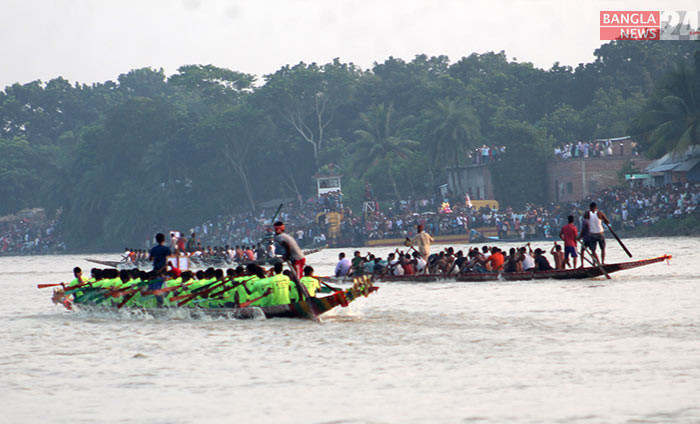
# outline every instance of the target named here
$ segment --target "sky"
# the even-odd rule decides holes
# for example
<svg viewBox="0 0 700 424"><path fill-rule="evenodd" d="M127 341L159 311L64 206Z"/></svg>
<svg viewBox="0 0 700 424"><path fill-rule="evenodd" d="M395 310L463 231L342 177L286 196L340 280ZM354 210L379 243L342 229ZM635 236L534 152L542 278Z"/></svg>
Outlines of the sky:
<svg viewBox="0 0 700 424"><path fill-rule="evenodd" d="M72 82L91 83L117 79L120 74L142 67L163 68L168 76L175 73L178 67L187 64L209 64L261 76L274 72L282 66L304 62L326 63L336 58L367 69L391 56L409 61L417 54L447 55L453 63L470 54L505 50L508 59L532 63L539 68L549 68L554 63L573 66L594 60L594 49L601 45L599 30L599 10L699 10L697 1L547 0L352 0L1 0L0 5L0 89L17 82L25 83L38 79L46 81L60 76Z"/></svg>

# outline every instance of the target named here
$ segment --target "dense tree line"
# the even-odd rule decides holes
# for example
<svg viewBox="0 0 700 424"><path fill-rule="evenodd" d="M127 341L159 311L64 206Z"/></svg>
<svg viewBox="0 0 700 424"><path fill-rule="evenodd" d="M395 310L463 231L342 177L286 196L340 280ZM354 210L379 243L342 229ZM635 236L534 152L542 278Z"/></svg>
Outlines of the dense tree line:
<svg viewBox="0 0 700 424"><path fill-rule="evenodd" d="M698 42L609 42L595 51L595 61L573 68L557 64L541 70L528 63L507 60L505 53L473 54L451 63L447 57L419 55L409 62L391 57L367 70L337 59L324 65L303 63L284 67L256 82L255 76L207 65L183 65L173 76L152 68L130 70L116 80L91 85L71 84L63 78L7 86L0 98L0 216L27 207L44 207L51 213L60 213L64 231L73 247L112 247L140 237L154 228L187 228L219 214L257 208L258 202L283 197L306 198L312 195L311 175L332 164L343 172L346 199L351 205L361 203L365 182L370 182L378 198L429 196L444 179L446 167L464 164L467 151L482 145L506 145L506 153L495 167L496 194L499 201L516 206L525 202L542 200L542 165L555 142L627 135L630 130L643 140L648 151L657 156L671 149L699 143L698 104L700 100Z"/></svg>

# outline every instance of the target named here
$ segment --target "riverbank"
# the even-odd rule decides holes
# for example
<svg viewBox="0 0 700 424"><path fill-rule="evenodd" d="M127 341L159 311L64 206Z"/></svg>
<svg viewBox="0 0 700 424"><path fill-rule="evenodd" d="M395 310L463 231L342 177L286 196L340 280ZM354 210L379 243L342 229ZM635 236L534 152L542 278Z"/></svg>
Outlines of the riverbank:
<svg viewBox="0 0 700 424"><path fill-rule="evenodd" d="M700 236L700 215L696 214L681 218L675 218L663 219L653 224L641 226L630 230L621 231L621 236L630 237L665 237L688 236Z"/></svg>

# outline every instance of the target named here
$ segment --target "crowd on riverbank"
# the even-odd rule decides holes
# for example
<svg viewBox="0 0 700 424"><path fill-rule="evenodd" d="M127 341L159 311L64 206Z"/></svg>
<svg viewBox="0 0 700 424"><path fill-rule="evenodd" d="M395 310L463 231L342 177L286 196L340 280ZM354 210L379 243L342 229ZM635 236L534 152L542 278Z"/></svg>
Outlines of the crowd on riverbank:
<svg viewBox="0 0 700 424"><path fill-rule="evenodd" d="M605 189L588 198L577 202L542 205L528 204L522 211L505 208L497 211L486 208L477 210L468 206L464 200L452 199L449 203L437 198L404 200L377 204L376 210L358 214L344 206L341 195L324 196L320 201L302 203L297 201L285 204L278 218L286 222L288 230L298 241L302 248L310 248L329 243L339 246L359 246L370 240L412 237L417 224L423 224L426 231L434 236L461 234L473 234L474 229L493 228L501 240L532 240L556 238L567 216L571 214L579 219L591 201L595 201L608 216L614 227L624 231L651 225L663 219L678 219L690 216L700 216L700 184L680 183L659 187L621 188ZM203 248L210 246L249 246L253 248L264 238L277 207L269 207L259 211L220 216L182 232L187 238L194 231ZM27 220L15 220L10 222L0 222L0 255L61 253L67 250L56 220L30 224ZM336 213L344 215L336 231L332 219ZM147 248L152 243L149 236L142 247Z"/></svg>
<svg viewBox="0 0 700 424"><path fill-rule="evenodd" d="M672 219L700 213L700 184L676 184L660 187L622 188L606 189L578 202L541 205L528 204L521 210L506 208L499 210L484 208L477 210L466 205L464 201L444 202L440 199L411 199L378 204L377 210L362 214L356 214L348 208L321 209L314 205L305 205L301 207L296 203L286 205L280 219L284 219L302 247L318 244L327 240L339 246L359 246L370 240L403 238L414 236L416 225L423 224L427 232L435 236L462 234L469 234L474 229L495 228L499 238L507 240L531 240L556 238L568 215L573 214L579 220L592 200L598 203L612 221L614 227L627 230L655 223L661 219ZM265 233L265 222L269 222L274 210L266 209L254 217L250 214L231 216L217 224L207 224L207 233L200 233L203 241L215 245L256 244ZM331 211L341 211L344 217L334 238L325 213Z"/></svg>
<svg viewBox="0 0 700 424"><path fill-rule="evenodd" d="M38 224L32 224L28 219L19 219L6 222L0 222L0 255L19 255L40 254L61 253L66 250L66 245L57 229L58 224L57 220L51 220L45 223Z"/></svg>

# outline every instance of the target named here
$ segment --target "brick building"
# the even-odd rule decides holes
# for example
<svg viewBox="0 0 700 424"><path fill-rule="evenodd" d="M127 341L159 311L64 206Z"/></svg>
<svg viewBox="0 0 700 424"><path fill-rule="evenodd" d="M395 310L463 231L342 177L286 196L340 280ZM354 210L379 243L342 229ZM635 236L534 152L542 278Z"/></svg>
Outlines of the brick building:
<svg viewBox="0 0 700 424"><path fill-rule="evenodd" d="M621 172L629 163L635 168L641 170L648 166L651 162L643 157L635 155L632 140L628 137L614 139L612 146L612 155L589 157L582 156L571 158L554 157L546 164L546 199L551 202L563 202L580 200L597 191L606 187L619 186L623 181L620 177ZM488 164L474 164L447 169L447 177L448 187L451 192L457 195L469 194L472 199L494 199L490 168Z"/></svg>
<svg viewBox="0 0 700 424"><path fill-rule="evenodd" d="M607 187L612 187L621 185L620 172L630 162L636 169L643 169L651 162L639 156L609 156L603 157L550 160L547 164L547 200L551 202L564 202L580 200L597 191Z"/></svg>

